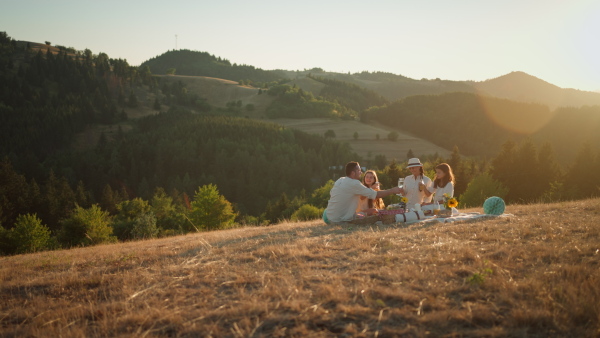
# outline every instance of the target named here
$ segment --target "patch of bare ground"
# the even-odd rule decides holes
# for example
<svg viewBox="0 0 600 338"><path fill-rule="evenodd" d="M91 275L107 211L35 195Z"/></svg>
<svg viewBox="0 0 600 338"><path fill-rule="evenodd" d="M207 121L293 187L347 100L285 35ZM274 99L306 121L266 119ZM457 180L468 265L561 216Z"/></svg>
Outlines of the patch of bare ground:
<svg viewBox="0 0 600 338"><path fill-rule="evenodd" d="M555 204L508 206L507 212L515 216L452 224L363 226L351 225L326 225L319 221L281 224L269 227L251 227L159 239L0 258L0 337L46 336L171 336L244 337L311 336L392 337L396 336L473 337L491 336L546 337L597 337L600 332L600 198Z"/></svg>

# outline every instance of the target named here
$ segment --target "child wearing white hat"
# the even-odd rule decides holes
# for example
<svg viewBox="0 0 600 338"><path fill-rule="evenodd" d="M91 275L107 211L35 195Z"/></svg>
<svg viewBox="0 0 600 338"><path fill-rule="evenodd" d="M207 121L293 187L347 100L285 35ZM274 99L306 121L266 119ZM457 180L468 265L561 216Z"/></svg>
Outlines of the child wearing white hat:
<svg viewBox="0 0 600 338"><path fill-rule="evenodd" d="M407 206L410 208L414 207L417 203L421 204L431 202L432 195L428 196L425 191L428 189L432 191L432 182L430 178L424 175L423 166L418 157L409 159L407 167L412 174L404 178L404 183L401 194L408 199Z"/></svg>

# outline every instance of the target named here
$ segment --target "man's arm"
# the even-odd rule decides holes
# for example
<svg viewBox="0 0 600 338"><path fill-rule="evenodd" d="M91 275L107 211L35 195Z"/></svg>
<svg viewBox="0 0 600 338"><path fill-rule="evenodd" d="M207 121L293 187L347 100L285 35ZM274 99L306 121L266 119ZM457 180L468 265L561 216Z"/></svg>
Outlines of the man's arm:
<svg viewBox="0 0 600 338"><path fill-rule="evenodd" d="M391 188L386 190L377 191L377 195L376 198L383 198L393 194L400 194L402 190L402 189L396 186L396 187Z"/></svg>

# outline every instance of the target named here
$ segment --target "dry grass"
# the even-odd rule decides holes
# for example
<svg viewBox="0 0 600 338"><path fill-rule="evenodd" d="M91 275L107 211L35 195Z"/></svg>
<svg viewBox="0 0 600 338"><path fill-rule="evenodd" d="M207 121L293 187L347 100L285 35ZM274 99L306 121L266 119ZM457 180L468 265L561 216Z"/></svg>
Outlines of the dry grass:
<svg viewBox="0 0 600 338"><path fill-rule="evenodd" d="M506 336L529 337L565 336L592 337L600 335L600 199L557 204L508 207L508 211L516 216L459 224L388 226L328 226L318 221L302 223L285 223L270 227L252 227L154 240L0 258L0 337L42 336L357 336L361 337L382 336Z"/></svg>

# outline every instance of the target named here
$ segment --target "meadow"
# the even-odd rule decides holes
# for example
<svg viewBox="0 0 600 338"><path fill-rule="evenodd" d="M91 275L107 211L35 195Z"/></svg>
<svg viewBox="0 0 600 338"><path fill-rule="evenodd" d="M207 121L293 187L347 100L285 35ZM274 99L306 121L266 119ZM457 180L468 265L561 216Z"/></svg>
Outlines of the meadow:
<svg viewBox="0 0 600 338"><path fill-rule="evenodd" d="M408 337L598 337L600 333L600 198L552 204L508 205L506 212L513 216L450 224L326 225L318 220L300 223L287 222L267 227L248 227L174 237L6 257L0 257L0 337L57 336L68 337L125 336L279 337L283 336ZM464 211L483 212L478 208Z"/></svg>

